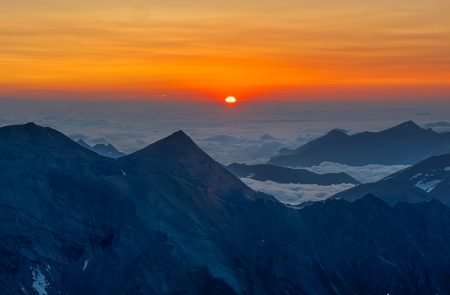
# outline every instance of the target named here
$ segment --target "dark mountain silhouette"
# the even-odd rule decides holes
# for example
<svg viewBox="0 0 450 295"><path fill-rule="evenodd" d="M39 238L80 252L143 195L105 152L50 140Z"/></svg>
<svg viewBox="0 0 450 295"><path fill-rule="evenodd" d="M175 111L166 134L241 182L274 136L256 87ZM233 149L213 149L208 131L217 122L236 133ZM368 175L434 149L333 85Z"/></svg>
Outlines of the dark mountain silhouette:
<svg viewBox="0 0 450 295"><path fill-rule="evenodd" d="M359 182L352 177L345 173L333 173L319 174L303 169L294 169L272 165L266 164L250 165L235 163L233 163L227 166L227 169L235 175L239 177L246 177L261 181L265 181L270 180L279 183L293 183L306 184L329 185L345 183L358 184Z"/></svg>
<svg viewBox="0 0 450 295"><path fill-rule="evenodd" d="M395 164L413 164L432 156L450 153L450 133L438 133L430 129L424 129L420 127L412 121L408 121L394 127L378 132L364 132L352 135L349 135L342 131L338 130L333 130L321 137L306 144L295 150L291 150L283 149L282 153L271 158L269 164L288 166L310 166L317 165L325 161L346 164L356 166L372 164L394 165Z"/></svg>
<svg viewBox="0 0 450 295"><path fill-rule="evenodd" d="M415 165L395 173L377 182L368 184L364 184L339 193L333 196L335 198L342 198L348 200L354 200L364 196L369 193L374 194L381 198L388 203L393 204L400 202L421 202L434 199L441 201L442 203L450 205L450 154L437 156L425 160Z"/></svg>
<svg viewBox="0 0 450 295"><path fill-rule="evenodd" d="M448 277L450 273L450 209L436 201L419 204L401 204L391 207L372 195L351 203L341 200L330 200L299 210L288 208L269 196L255 192L198 148L185 133L178 132L139 151L116 160L101 156L81 146L53 129L28 124L0 128L0 289L3 294L232 294L442 294L450 292Z"/></svg>
<svg viewBox="0 0 450 295"><path fill-rule="evenodd" d="M84 147L93 151L100 155L111 158L118 158L126 155L126 154L118 150L111 144L96 144L92 146L87 143L82 139L78 139L77 143Z"/></svg>

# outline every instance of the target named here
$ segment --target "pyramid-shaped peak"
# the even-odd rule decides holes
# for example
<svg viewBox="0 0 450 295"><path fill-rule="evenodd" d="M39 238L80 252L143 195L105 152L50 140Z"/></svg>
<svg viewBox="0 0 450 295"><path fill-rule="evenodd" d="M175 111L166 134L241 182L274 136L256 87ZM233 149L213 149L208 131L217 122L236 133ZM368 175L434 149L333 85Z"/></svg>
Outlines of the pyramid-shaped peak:
<svg viewBox="0 0 450 295"><path fill-rule="evenodd" d="M170 141L185 142L189 142L194 143L190 137L183 131L181 130L179 130L164 138L162 140Z"/></svg>
<svg viewBox="0 0 450 295"><path fill-rule="evenodd" d="M188 151L191 153L194 151L201 153L204 153L190 137L183 131L179 130L166 137L151 144L141 151L160 149L160 148L165 149L169 152L173 152L184 153Z"/></svg>
<svg viewBox="0 0 450 295"><path fill-rule="evenodd" d="M398 132L403 133L418 132L425 131L425 129L423 129L417 124L414 121L410 120L401 123L393 127L387 129L383 132Z"/></svg>
<svg viewBox="0 0 450 295"><path fill-rule="evenodd" d="M412 129L423 129L420 126L413 121L411 120L410 120L399 124L399 125L392 127L395 128Z"/></svg>
<svg viewBox="0 0 450 295"><path fill-rule="evenodd" d="M171 157L175 157L188 154L190 155L195 154L199 155L206 156L206 155L194 142L186 133L181 130L179 130L168 136L151 144L148 146L136 152L128 155L132 157L153 154L159 154Z"/></svg>
<svg viewBox="0 0 450 295"><path fill-rule="evenodd" d="M120 158L118 160L122 168L128 175L144 176L153 175L167 175L202 188L214 188L215 191L230 192L234 190L242 191L249 198L255 197L254 192L246 186L235 176L224 167L209 156L199 147L194 142L187 134L182 131L178 131L150 145L145 148Z"/></svg>

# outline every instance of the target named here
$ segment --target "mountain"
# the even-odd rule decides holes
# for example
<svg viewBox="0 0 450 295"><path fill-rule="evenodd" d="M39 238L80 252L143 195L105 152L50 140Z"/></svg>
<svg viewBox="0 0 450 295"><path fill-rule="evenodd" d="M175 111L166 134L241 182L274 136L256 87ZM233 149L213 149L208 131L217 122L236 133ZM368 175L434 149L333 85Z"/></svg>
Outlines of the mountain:
<svg viewBox="0 0 450 295"><path fill-rule="evenodd" d="M395 173L377 182L368 184L363 184L345 191L339 193L333 196L333 198L340 198L352 201L371 193L391 204L402 202L421 202L434 199L441 201L442 203L450 205L450 154L449 154L429 158L415 165Z"/></svg>
<svg viewBox="0 0 450 295"><path fill-rule="evenodd" d="M350 135L340 130L333 130L325 135L306 144L295 150L291 150L283 149L283 152L273 157L269 160L269 164L288 166L302 166L306 167L316 165L326 161L345 164L355 166L361 166L371 164L394 165L404 164L405 165L413 164L432 156L450 153L450 133L438 133L430 129L424 129L420 127L412 121L408 121L394 127L378 132L364 132Z"/></svg>
<svg viewBox="0 0 450 295"><path fill-rule="evenodd" d="M345 183L354 184L359 184L359 182L352 177L345 173L331 173L319 174L303 169L294 169L272 165L266 164L250 165L235 163L233 163L227 166L227 169L235 175L239 177L243 177L250 178L261 181L271 181L279 183L293 183L306 184L329 185Z"/></svg>
<svg viewBox="0 0 450 295"><path fill-rule="evenodd" d="M48 294L58 293L75 294L159 294L167 293L206 294L213 288L217 294L234 294L255 288L268 291L264 276L276 275L270 266L271 259L294 268L292 263L276 253L269 253L260 259L260 250L249 255L247 251L280 230L274 218L284 215L285 207L270 196L255 192L203 152L182 132L178 132L137 152L117 160L104 157L82 147L57 131L32 124L0 128L0 135L0 225L0 254L0 289L4 295L22 292ZM276 274L289 279L287 284L281 278L271 283L270 290L294 290L300 283L295 283L294 276L302 275L298 270L288 274L287 269ZM294 235L296 228L290 224L283 230ZM293 255L297 251L292 245L284 249Z"/></svg>
<svg viewBox="0 0 450 295"><path fill-rule="evenodd" d="M324 282L333 282L326 294L440 294L448 293L448 283L443 283L450 270L447 262L449 255L445 245L449 242L449 207L435 201L418 204L400 203L392 207L375 197L370 195L351 203L341 200L316 204L303 209L301 215L309 230L311 243L317 247L316 255L317 259L314 270L317 274L324 276ZM342 279L343 285L332 279L333 275Z"/></svg>
<svg viewBox="0 0 450 295"><path fill-rule="evenodd" d="M126 154L118 150L111 144L96 144L92 146L87 143L82 139L78 139L77 143L86 148L95 152L100 155L111 158L118 158L126 155Z"/></svg>
<svg viewBox="0 0 450 295"><path fill-rule="evenodd" d="M450 272L450 209L437 201L415 204L402 203L391 207L376 197L367 196L352 203L342 200L333 200L317 203L300 210L288 208L270 196L255 192L206 154L183 132L177 132L135 153L116 159L103 157L81 146L56 130L31 124L0 127L0 288L2 294L231 294L450 294L448 279Z"/></svg>

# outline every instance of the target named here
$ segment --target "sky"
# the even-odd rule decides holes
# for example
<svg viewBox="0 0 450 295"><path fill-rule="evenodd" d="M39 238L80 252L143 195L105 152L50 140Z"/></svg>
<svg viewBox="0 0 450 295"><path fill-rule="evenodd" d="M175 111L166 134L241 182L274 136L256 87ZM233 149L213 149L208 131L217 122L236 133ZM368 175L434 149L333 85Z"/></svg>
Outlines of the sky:
<svg viewBox="0 0 450 295"><path fill-rule="evenodd" d="M218 1L196 0L81 0L77 1L49 0L2 0L0 7L0 98L114 99L143 100L194 99L219 101L228 95L236 95L240 100L313 99L450 99L450 0L381 0L373 1L349 0L345 1L329 0L306 1L298 0L239 0Z"/></svg>

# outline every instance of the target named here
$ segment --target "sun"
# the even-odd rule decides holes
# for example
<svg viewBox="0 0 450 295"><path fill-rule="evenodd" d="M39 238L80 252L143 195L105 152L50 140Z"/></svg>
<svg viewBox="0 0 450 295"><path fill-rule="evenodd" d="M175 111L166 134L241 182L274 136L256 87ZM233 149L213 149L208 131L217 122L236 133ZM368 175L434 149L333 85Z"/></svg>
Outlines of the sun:
<svg viewBox="0 0 450 295"><path fill-rule="evenodd" d="M237 101L236 97L232 96L229 96L225 98L225 102L228 104L235 104Z"/></svg>

